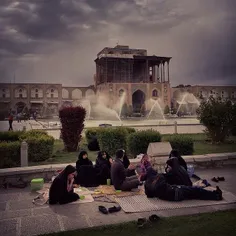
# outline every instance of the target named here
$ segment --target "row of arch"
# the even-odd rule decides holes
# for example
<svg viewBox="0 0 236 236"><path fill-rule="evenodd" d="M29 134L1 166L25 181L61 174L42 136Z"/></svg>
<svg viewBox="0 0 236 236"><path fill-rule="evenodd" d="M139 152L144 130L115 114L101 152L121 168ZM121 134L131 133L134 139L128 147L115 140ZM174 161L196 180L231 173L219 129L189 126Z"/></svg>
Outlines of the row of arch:
<svg viewBox="0 0 236 236"><path fill-rule="evenodd" d="M15 98L27 98L28 96L28 90L24 87L19 87L14 90L14 94ZM30 97L33 98L42 98L44 97L44 93L43 89L38 87L35 87L30 90ZM59 90L57 88L51 87L46 90L46 94L47 98L58 98L59 94ZM81 90L79 89L74 89L73 91L72 89L71 98L74 99L79 99L83 98L83 94ZM3 88L1 89L0 90L0 98L10 98L11 96L10 89L8 88ZM63 88L62 91L62 98L65 99L70 99L69 92L67 89ZM95 94L94 90L90 89L87 89L85 93L85 97L87 97L95 95Z"/></svg>
<svg viewBox="0 0 236 236"><path fill-rule="evenodd" d="M83 98L83 94L81 90L80 89L76 89L72 90L71 95L72 96L70 96L69 92L70 91L64 88L62 90L62 98L65 99L69 99L71 97L74 100L81 99ZM94 90L90 89L87 89L85 93L85 97L90 97L95 95L95 94Z"/></svg>

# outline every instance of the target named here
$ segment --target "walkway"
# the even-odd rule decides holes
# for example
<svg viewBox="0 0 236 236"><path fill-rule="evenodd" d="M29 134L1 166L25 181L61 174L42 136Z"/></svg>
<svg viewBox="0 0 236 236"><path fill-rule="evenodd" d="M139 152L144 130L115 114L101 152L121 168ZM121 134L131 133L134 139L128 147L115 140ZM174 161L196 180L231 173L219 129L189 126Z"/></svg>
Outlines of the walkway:
<svg viewBox="0 0 236 236"><path fill-rule="evenodd" d="M28 236L53 232L64 231L81 228L112 224L136 220L140 217L146 217L153 213L151 212L127 214L122 211L120 212L108 215L104 215L98 212L98 207L101 203L97 202L82 204L49 207L48 205L42 206L36 206L32 204L32 199L33 197L28 188L23 190L13 189L8 190L0 189L0 229L1 235L8 236ZM195 172L208 180L215 176L224 176L226 180L225 182L220 182L219 185L222 189L236 194L236 187L235 183L236 175L236 166L213 169L200 169ZM222 205L203 207L168 210L155 212L160 216L165 217L179 215L193 214L233 208L236 208L236 204L230 205ZM109 207L115 205L107 203L103 206Z"/></svg>

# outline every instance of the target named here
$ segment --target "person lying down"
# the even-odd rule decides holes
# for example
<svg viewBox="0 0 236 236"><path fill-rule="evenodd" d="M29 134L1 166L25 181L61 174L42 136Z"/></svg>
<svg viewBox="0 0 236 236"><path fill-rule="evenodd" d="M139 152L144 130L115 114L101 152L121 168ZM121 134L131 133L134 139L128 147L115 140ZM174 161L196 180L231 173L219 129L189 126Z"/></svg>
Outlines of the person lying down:
<svg viewBox="0 0 236 236"><path fill-rule="evenodd" d="M144 188L145 186L145 193L148 198L152 198L156 197L163 200L174 201L180 201L189 199L210 200L215 200L219 201L223 199L221 190L217 185L216 190L212 191L207 190L197 187L192 186L176 185L172 185L168 184L163 174L158 174L151 166L149 169L148 167L146 174L141 177L141 181L145 181Z"/></svg>

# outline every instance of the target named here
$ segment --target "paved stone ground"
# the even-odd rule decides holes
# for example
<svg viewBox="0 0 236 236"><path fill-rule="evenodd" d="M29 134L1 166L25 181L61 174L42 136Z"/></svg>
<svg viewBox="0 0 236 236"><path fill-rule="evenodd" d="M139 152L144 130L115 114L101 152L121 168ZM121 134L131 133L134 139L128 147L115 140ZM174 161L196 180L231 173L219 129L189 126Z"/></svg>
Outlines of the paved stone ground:
<svg viewBox="0 0 236 236"><path fill-rule="evenodd" d="M29 188L25 189L10 189L8 190L0 189L0 229L1 235L8 236L28 236L53 232L70 230L75 229L89 227L112 224L136 220L140 217L147 217L153 213L153 212L137 213L127 214L122 211L113 214L105 215L101 214L97 209L101 204L107 207L113 206L115 204L97 202L82 204L58 206L36 206L32 204L32 200L35 194L30 193ZM203 178L210 179L215 176L224 176L227 181L218 183L221 188L236 194L235 177L236 179L236 166L231 167L225 167L214 169L199 169L195 171ZM192 214L236 208L236 204L232 204L228 205L222 205L202 207L169 210L154 212L157 214L163 217Z"/></svg>

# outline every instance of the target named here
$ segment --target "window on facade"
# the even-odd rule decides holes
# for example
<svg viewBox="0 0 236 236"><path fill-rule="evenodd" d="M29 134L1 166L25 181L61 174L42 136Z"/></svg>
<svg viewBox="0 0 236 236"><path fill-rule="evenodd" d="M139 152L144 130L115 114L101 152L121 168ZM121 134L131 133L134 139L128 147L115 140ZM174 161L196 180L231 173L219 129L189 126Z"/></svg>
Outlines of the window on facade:
<svg viewBox="0 0 236 236"><path fill-rule="evenodd" d="M51 94L51 98L55 97L54 96L54 94Z"/></svg>
<svg viewBox="0 0 236 236"><path fill-rule="evenodd" d="M38 94L35 94L35 97L38 98Z"/></svg>
<svg viewBox="0 0 236 236"><path fill-rule="evenodd" d="M35 92L38 93L38 89L35 89Z"/></svg>
<svg viewBox="0 0 236 236"><path fill-rule="evenodd" d="M22 89L19 89L19 93L22 93Z"/></svg>
<svg viewBox="0 0 236 236"><path fill-rule="evenodd" d="M7 96L4 94L2 94L2 97L5 98Z"/></svg>
<svg viewBox="0 0 236 236"><path fill-rule="evenodd" d="M54 91L54 89L51 89L51 93L55 92Z"/></svg>
<svg viewBox="0 0 236 236"><path fill-rule="evenodd" d="M152 96L154 97L158 97L158 91L156 89L152 91Z"/></svg>
<svg viewBox="0 0 236 236"><path fill-rule="evenodd" d="M19 98L23 98L23 95L21 94L19 94Z"/></svg>
<svg viewBox="0 0 236 236"><path fill-rule="evenodd" d="M122 88L120 91L119 89L119 97L123 95L124 91Z"/></svg>

